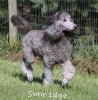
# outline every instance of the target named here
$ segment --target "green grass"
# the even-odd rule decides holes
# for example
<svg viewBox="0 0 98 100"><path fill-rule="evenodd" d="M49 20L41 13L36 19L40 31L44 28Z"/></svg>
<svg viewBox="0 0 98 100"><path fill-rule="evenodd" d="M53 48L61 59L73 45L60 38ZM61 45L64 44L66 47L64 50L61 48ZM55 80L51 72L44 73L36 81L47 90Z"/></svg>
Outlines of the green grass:
<svg viewBox="0 0 98 100"><path fill-rule="evenodd" d="M61 68L59 67L55 68L54 71L54 76L55 84L51 86L47 86L43 85L42 84L41 76L43 72L43 68L42 65L38 65L34 64L32 65L34 69L34 81L33 83L29 83L26 79L21 73L19 66L20 66L20 62L15 62L0 60L0 100L98 100L98 76L90 75L88 73L80 74L78 71L77 73L75 77L74 77L72 81L70 81L69 85L64 88L62 88L60 84L61 84L60 80L62 79L61 70Z"/></svg>

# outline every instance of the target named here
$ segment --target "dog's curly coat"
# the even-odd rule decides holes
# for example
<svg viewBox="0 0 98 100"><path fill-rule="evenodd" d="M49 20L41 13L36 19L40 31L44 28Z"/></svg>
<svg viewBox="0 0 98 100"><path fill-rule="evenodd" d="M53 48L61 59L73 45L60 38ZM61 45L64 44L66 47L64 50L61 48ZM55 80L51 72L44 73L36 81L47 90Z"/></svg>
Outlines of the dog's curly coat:
<svg viewBox="0 0 98 100"><path fill-rule="evenodd" d="M70 49L68 40L66 36L66 32L68 31L69 32L75 30L77 26L72 21L69 13L65 11L61 11L57 13L56 13L53 18L53 22L52 25L51 25L44 30L33 30L29 31L27 35L25 35L22 41L23 57L21 65L21 68L24 74L26 74L29 81L32 81L33 79L33 70L31 66L31 65L34 61L36 56L37 55L41 57L44 63L44 74L42 75L43 77L43 83L48 84L52 84L53 82L53 65L58 64L56 63L61 63L62 67L63 78L62 83L63 86L67 84L72 78L75 74L75 69L70 60ZM12 18L13 20L13 17Z"/></svg>

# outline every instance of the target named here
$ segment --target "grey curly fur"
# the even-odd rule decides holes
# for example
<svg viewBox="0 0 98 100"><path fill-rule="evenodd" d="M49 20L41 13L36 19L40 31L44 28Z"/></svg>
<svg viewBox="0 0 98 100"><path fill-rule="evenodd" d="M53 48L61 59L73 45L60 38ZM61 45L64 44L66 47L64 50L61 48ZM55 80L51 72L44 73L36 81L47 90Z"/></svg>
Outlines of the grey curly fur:
<svg viewBox="0 0 98 100"><path fill-rule="evenodd" d="M33 70L31 66L31 65L34 61L36 56L37 56L41 57L44 63L44 74L42 75L43 81L43 83L48 84L52 84L53 82L53 66L58 63L61 63L62 67L62 71L63 77L62 83L63 87L65 85L71 80L75 73L75 69L70 60L70 51L71 53L69 42L67 37L66 36L66 31L72 32L76 28L76 24L75 24L72 22L71 21L70 14L65 11L61 11L57 13L56 13L53 18L54 19L52 25L51 25L44 30L31 30L28 34L24 36L22 41L23 57L21 65L21 68L24 74L26 74L29 81L32 81L33 79Z"/></svg>
<svg viewBox="0 0 98 100"><path fill-rule="evenodd" d="M11 18L12 23L21 31L25 34L31 30L33 29L32 24L27 21L20 16L13 15Z"/></svg>

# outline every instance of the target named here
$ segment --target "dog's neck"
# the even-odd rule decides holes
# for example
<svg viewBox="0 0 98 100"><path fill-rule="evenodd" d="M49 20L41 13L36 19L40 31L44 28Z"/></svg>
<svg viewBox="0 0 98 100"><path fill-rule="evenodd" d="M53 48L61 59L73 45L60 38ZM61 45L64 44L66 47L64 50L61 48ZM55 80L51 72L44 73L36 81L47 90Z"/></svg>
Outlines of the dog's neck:
<svg viewBox="0 0 98 100"><path fill-rule="evenodd" d="M62 42L66 44L68 42L68 38L64 35L61 37L57 39L52 39L52 37L48 37L50 36L46 34L48 33L44 33L43 38L42 37L43 42L46 42L52 45L57 45L58 43L62 43ZM64 33L63 32L63 34L64 34Z"/></svg>

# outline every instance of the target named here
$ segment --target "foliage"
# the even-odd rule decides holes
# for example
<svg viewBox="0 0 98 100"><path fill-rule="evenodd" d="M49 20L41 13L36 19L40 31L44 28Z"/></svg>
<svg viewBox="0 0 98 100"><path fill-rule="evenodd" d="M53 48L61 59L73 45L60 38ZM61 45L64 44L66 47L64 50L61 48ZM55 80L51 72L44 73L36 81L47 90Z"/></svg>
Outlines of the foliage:
<svg viewBox="0 0 98 100"><path fill-rule="evenodd" d="M14 58L12 57L14 53L15 55L17 52L17 55L19 51L20 53L21 47L21 36L18 36L16 45L12 48L10 48L9 44L8 37L4 36L6 35L2 36L0 34L0 58L3 57L1 58L7 59ZM15 56L14 55L14 57L15 57Z"/></svg>
<svg viewBox="0 0 98 100"><path fill-rule="evenodd" d="M82 28L80 28L80 33L83 34L87 33L85 31L85 27L87 26L92 27L92 29L94 32L96 27L97 28L98 26L96 25L93 27L94 23L92 23L91 23L91 19L93 22L96 22L92 18L93 15L95 19L95 16L97 21L97 16L96 18L97 12L97 7L98 3L97 0L27 0L29 1L25 0L20 0L17 2L20 3L19 1L22 1L21 5L22 4L24 5L24 9L26 5L27 6L31 12L30 12L28 16L28 12L27 15L27 19L28 17L29 16L30 16L31 22L33 22L33 24L37 23L38 25L41 21L42 23L40 24L44 24L44 20L42 19L41 20L41 16L43 18L43 17L45 18L48 16L46 15L51 15L55 13L56 11L61 10L66 10L64 9L70 10L73 14L76 24L78 24L78 26ZM35 18L35 20L38 20L35 22L31 19L34 19L34 15L35 16L38 16L36 17ZM26 15L25 11L21 13L23 13L24 14L25 12L25 17ZM22 11L23 11L22 9L21 12ZM92 24L93 24L93 25L90 25ZM93 10L94 9L96 10ZM93 13L95 14L92 14Z"/></svg>
<svg viewBox="0 0 98 100"><path fill-rule="evenodd" d="M28 9L32 11L28 14L27 12L27 16L29 16L33 19L33 18L35 18L30 16L37 15L34 13L36 13L45 17L44 15L48 13L52 14L50 12L50 11L54 11L63 10L67 9L72 11L72 12L76 11L79 13L77 14L76 14L74 18L77 20L78 18L79 26L82 27L84 27L88 24L85 23L88 23L88 21L90 25L91 23L90 24L91 20L89 17L91 15L92 17L92 14L88 14L90 13L88 12L93 11L92 8L97 9L98 1L96 0L17 0L17 2L20 9L21 7L22 15L24 14L23 9L24 9L23 7L27 6L27 8L30 8ZM7 7L8 5L6 0L1 0L0 3L0 22L2 18L6 18L8 17L8 7ZM41 19L39 19L38 14L37 16L37 20L42 20L41 22L43 22L43 20ZM84 34L85 32L84 28L82 28L82 29L83 32L80 33ZM95 19L96 13L93 14L94 17ZM82 20L86 19L84 24L84 21ZM93 26L93 32L95 28ZM33 22L34 22L34 21L30 20ZM91 25L94 26L94 25L95 24ZM5 26L8 27L8 25ZM3 29L6 31L5 29L7 28ZM36 23L37 22L39 21L36 21ZM94 12L96 12L95 10ZM30 19L29 17L28 19ZM7 19L3 19L5 20ZM81 26L80 24L81 22ZM97 27L96 25L95 27Z"/></svg>
<svg viewBox="0 0 98 100"><path fill-rule="evenodd" d="M72 48L73 53L72 51L72 57L75 58L76 57L77 58L81 56L88 57L92 57L94 59L98 59L98 45L95 44L95 39L93 35L83 35L85 36L76 37L78 38L74 40L74 45L72 45L73 50Z"/></svg>
<svg viewBox="0 0 98 100"><path fill-rule="evenodd" d="M32 7L37 7L41 8L41 13L45 13L50 10L57 9L58 5L56 1L52 0L53 1L49 0L29 0L31 1L36 4Z"/></svg>
<svg viewBox="0 0 98 100"><path fill-rule="evenodd" d="M8 12L9 11L5 10L0 9L0 17L5 18L8 16Z"/></svg>

